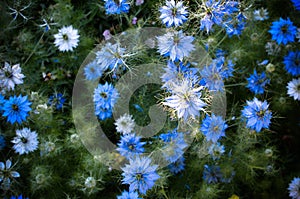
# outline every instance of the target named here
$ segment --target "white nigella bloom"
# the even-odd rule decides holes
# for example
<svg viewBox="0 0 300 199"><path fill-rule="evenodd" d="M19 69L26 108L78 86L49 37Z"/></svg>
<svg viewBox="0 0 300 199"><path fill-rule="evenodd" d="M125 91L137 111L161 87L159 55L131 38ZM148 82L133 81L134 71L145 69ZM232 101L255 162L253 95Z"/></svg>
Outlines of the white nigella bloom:
<svg viewBox="0 0 300 199"><path fill-rule="evenodd" d="M38 139L37 133L34 131L32 131L28 128L24 128L21 130L16 130L16 134L17 136L10 142L14 143L13 150L14 148L15 152L20 154L21 155L25 153L27 154L37 149L39 144Z"/></svg>
<svg viewBox="0 0 300 199"><path fill-rule="evenodd" d="M300 78L296 79L294 79L288 83L287 88L288 89L287 93L289 96L294 98L294 100L300 100Z"/></svg>
<svg viewBox="0 0 300 199"><path fill-rule="evenodd" d="M65 27L65 26L58 31L60 32L54 35L55 39L54 44L58 47L60 51L73 51L73 48L76 48L78 45L80 35L78 34L78 30L73 28L72 26Z"/></svg>
<svg viewBox="0 0 300 199"><path fill-rule="evenodd" d="M202 91L204 87L202 86L197 87L193 87L191 81L187 79L184 79L181 83L177 84L174 84L174 86L172 90L172 95L166 98L164 103L163 104L175 109L176 110L178 119L182 118L186 121L189 117L195 118L195 116L199 116L201 110L204 111L203 107L207 105L202 99L201 96L202 95L201 91Z"/></svg>
<svg viewBox="0 0 300 199"><path fill-rule="evenodd" d="M14 90L15 85L19 84L23 84L23 79L25 76L21 73L21 69L20 64L17 64L12 66L6 62L5 61L5 66L1 69L0 70L0 87L4 88L6 90Z"/></svg>
<svg viewBox="0 0 300 199"><path fill-rule="evenodd" d="M133 118L131 117L133 116L126 113L125 114L121 116L121 117L117 119L115 123L117 132L125 134L129 134L129 133L133 132L133 130L135 126L135 122Z"/></svg>

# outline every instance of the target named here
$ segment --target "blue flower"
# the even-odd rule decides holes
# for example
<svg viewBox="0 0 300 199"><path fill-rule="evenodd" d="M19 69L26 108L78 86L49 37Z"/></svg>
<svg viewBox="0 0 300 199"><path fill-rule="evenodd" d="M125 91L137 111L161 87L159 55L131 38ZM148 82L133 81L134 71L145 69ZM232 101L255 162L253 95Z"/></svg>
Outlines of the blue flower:
<svg viewBox="0 0 300 199"><path fill-rule="evenodd" d="M23 128L22 130L16 130L16 135L11 142L14 143L13 150L14 148L15 152L20 154L20 155L24 154L28 154L30 152L35 151L38 147L38 136L36 132L31 130L27 128Z"/></svg>
<svg viewBox="0 0 300 199"><path fill-rule="evenodd" d="M218 183L219 181L222 177L222 175L221 170L219 166L212 166L204 165L203 178L205 182L209 184L214 183Z"/></svg>
<svg viewBox="0 0 300 199"><path fill-rule="evenodd" d="M106 43L105 46L102 47L100 51L96 52L96 61L99 66L99 70L104 71L105 71L108 69L112 71L116 71L117 70L119 66L124 65L125 61L124 63L123 57L125 50L125 48L120 47L120 44L118 43L113 44L109 43Z"/></svg>
<svg viewBox="0 0 300 199"><path fill-rule="evenodd" d="M19 95L18 97L14 96L5 101L3 108L3 116L8 118L6 120L12 124L16 123L17 121L20 125L23 121L25 121L29 111L31 111L30 105L33 104L27 100L27 96L25 96Z"/></svg>
<svg viewBox="0 0 300 199"><path fill-rule="evenodd" d="M166 97L164 103L163 101L163 105L169 106L176 115L177 112L177 115L178 119L182 118L186 121L189 117L194 118L200 115L200 111L204 111L204 108L207 104L203 101L202 94L203 87L201 86L195 87L197 86L193 86L193 84L190 80L186 79L184 79L179 83L173 86L172 95L168 97Z"/></svg>
<svg viewBox="0 0 300 199"><path fill-rule="evenodd" d="M95 115L96 115L102 120L107 118L111 116L111 113L114 106L116 102L119 97L119 95L117 91L113 86L112 84L108 84L107 81L104 85L100 84L98 86L94 91L94 96L93 100L95 104Z"/></svg>
<svg viewBox="0 0 300 199"><path fill-rule="evenodd" d="M254 10L253 12L253 16L254 20L261 21L265 20L269 18L268 14L269 16L269 14L267 10L268 9L261 8L257 10Z"/></svg>
<svg viewBox="0 0 300 199"><path fill-rule="evenodd" d="M120 143L118 143L118 148L115 150L119 151L120 154L128 159L133 158L134 156L142 154L144 151L144 147L142 146L146 144L146 142L141 142L141 137L134 134L126 134L122 136L121 137Z"/></svg>
<svg viewBox="0 0 300 199"><path fill-rule="evenodd" d="M300 10L300 1L298 0L291 0L297 10Z"/></svg>
<svg viewBox="0 0 300 199"><path fill-rule="evenodd" d="M0 134L0 151L6 146L5 137L4 136Z"/></svg>
<svg viewBox="0 0 300 199"><path fill-rule="evenodd" d="M1 187L1 188L5 190L9 190L10 188L11 183L11 179L20 177L20 174L16 171L12 171L12 169L13 169L11 160L6 160L6 162L0 162L0 182L2 182Z"/></svg>
<svg viewBox="0 0 300 199"><path fill-rule="evenodd" d="M24 198L26 197L22 198L24 197L21 195L17 196L11 196L11 198L9 199L30 199L28 198Z"/></svg>
<svg viewBox="0 0 300 199"><path fill-rule="evenodd" d="M254 72L248 79L247 77L248 83L248 85L246 87L250 89L250 91L255 93L256 94L262 94L264 93L264 89L266 85L270 83L270 79L267 78L265 72L263 72L260 74L257 73L255 69Z"/></svg>
<svg viewBox="0 0 300 199"><path fill-rule="evenodd" d="M300 179L299 177L295 177L290 183L288 188L289 192L289 196L293 198L294 199L299 199L300 197L300 191L299 193L300 187Z"/></svg>
<svg viewBox="0 0 300 199"><path fill-rule="evenodd" d="M84 69L84 73L87 80L97 80L102 76L103 70L100 69L102 68L98 65L96 60L95 60L91 62L86 65Z"/></svg>
<svg viewBox="0 0 300 199"><path fill-rule="evenodd" d="M123 191L121 196L117 196L117 199L141 199L143 198L139 198L139 196L137 192L131 192Z"/></svg>
<svg viewBox="0 0 300 199"><path fill-rule="evenodd" d="M237 35L237 36L241 35L243 30L244 30L246 24L245 19L243 15L239 15L243 17L239 17L238 15L235 19L228 18L223 24L224 29L225 27L226 32L230 39L233 35Z"/></svg>
<svg viewBox="0 0 300 199"><path fill-rule="evenodd" d="M122 169L123 173L122 174L123 177L122 182L124 184L129 184L129 191L131 192L137 190L142 194L146 194L147 190L151 189L155 184L156 180L160 178L156 171L158 167L158 165L151 165L151 159L148 157L140 157L136 156L134 159L130 159L130 160L129 164L126 164Z"/></svg>
<svg viewBox="0 0 300 199"><path fill-rule="evenodd" d="M188 57L191 52L195 49L194 44L191 43L194 41L194 37L190 36L185 36L185 34L180 30L180 31L176 32L178 31L167 32L166 34L157 37L158 41L158 52L162 55L166 56L170 56L171 61L178 61L178 60L182 61L184 57Z"/></svg>
<svg viewBox="0 0 300 199"><path fill-rule="evenodd" d="M170 131L166 134L162 134L158 137L163 140L164 144L162 151L165 158L168 162L173 163L180 157L183 155L184 151L184 149L188 146L186 142L185 143L184 134L181 132L177 132L177 129L174 129L171 133Z"/></svg>
<svg viewBox="0 0 300 199"><path fill-rule="evenodd" d="M289 52L288 55L285 56L284 59L283 63L285 64L285 68L287 72L294 76L300 75L300 51L298 50L294 52L292 51Z"/></svg>
<svg viewBox="0 0 300 199"><path fill-rule="evenodd" d="M224 88L224 79L226 79L231 76L234 69L233 68L234 65L231 60L225 61L225 57L221 56L213 60L211 64L207 66L203 66L205 67L200 71L200 74L202 78L203 84L211 91L218 91L223 92Z"/></svg>
<svg viewBox="0 0 300 199"><path fill-rule="evenodd" d="M107 15L111 14L115 14L128 13L130 8L130 6L129 2L126 1L128 0L116 0L118 1L112 0L103 0L105 1L105 5L106 13Z"/></svg>
<svg viewBox="0 0 300 199"><path fill-rule="evenodd" d="M225 147L218 142L214 143L213 142L210 146L209 145L208 152L211 156L213 160L216 160L220 158L225 151Z"/></svg>
<svg viewBox="0 0 300 199"><path fill-rule="evenodd" d="M265 101L260 101L256 98L255 98L251 101L247 101L247 104L242 111L242 116L247 119L247 121L246 126L251 129L255 130L256 132L260 132L262 128L269 128L269 126L271 122L272 115L271 111L268 110L268 103Z"/></svg>
<svg viewBox="0 0 300 199"><path fill-rule="evenodd" d="M200 129L205 136L207 141L217 142L221 137L225 136L225 131L228 126L225 122L221 116L215 116L213 113L212 116L207 115L204 119L200 128Z"/></svg>
<svg viewBox="0 0 300 199"><path fill-rule="evenodd" d="M185 159L182 155L179 159L172 163L168 165L168 167L171 173L172 172L174 174L176 174L184 170L185 165L184 160L185 162Z"/></svg>
<svg viewBox="0 0 300 199"><path fill-rule="evenodd" d="M272 24L271 29L267 32L271 33L272 37L272 40L274 40L279 44L283 43L285 45L290 42L294 42L295 37L297 33L297 27L293 25L293 23L288 17L286 21L285 19L280 18L279 21L274 21Z"/></svg>
<svg viewBox="0 0 300 199"><path fill-rule="evenodd" d="M56 110L58 110L62 109L63 105L64 104L66 99L64 98L62 93L55 93L55 94L49 97L48 102L49 105L56 108Z"/></svg>
<svg viewBox="0 0 300 199"><path fill-rule="evenodd" d="M164 24L166 24L167 27L175 26L176 27L182 25L186 20L187 22L188 11L185 9L188 7L183 6L183 2L181 1L180 1L176 3L175 2L174 0L169 0L171 1L166 1L166 5L160 8L159 10L161 13L160 18Z"/></svg>

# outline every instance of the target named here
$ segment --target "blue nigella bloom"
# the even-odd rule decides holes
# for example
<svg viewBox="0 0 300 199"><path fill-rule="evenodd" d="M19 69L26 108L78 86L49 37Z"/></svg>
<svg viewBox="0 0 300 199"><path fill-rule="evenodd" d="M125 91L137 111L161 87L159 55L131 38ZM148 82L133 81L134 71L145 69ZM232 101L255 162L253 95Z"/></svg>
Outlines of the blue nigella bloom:
<svg viewBox="0 0 300 199"><path fill-rule="evenodd" d="M12 96L7 100L5 102L3 108L3 116L8 118L6 120L12 124L16 123L17 121L20 125L23 121L25 121L29 111L31 111L30 105L33 104L27 100L27 96L25 96L19 95L18 97L14 96Z"/></svg>
<svg viewBox="0 0 300 199"><path fill-rule="evenodd" d="M111 116L111 113L114 106L116 102L119 97L119 94L112 84L108 84L107 81L104 85L100 84L98 86L94 91L94 96L93 100L95 105L95 116L96 114L99 118L99 119L103 120Z"/></svg>
<svg viewBox="0 0 300 199"><path fill-rule="evenodd" d="M1 188L4 190L9 190L10 188L11 183L11 179L15 178L19 178L20 176L20 174L16 171L11 170L13 169L13 168L11 160L6 160L6 162L0 162L0 176Z"/></svg>
<svg viewBox="0 0 300 199"><path fill-rule="evenodd" d="M298 0L291 0L297 10L300 10L300 1Z"/></svg>
<svg viewBox="0 0 300 199"><path fill-rule="evenodd" d="M5 100L4 95L3 97L0 93L0 114L2 112L4 103L5 103Z"/></svg>
<svg viewBox="0 0 300 199"><path fill-rule="evenodd" d="M0 151L6 146L5 137L4 136L0 134Z"/></svg>
<svg viewBox="0 0 300 199"><path fill-rule="evenodd" d="M105 1L105 5L106 13L107 15L111 14L115 14L128 13L130 8L130 6L129 2L126 1L128 0L103 0Z"/></svg>
<svg viewBox="0 0 300 199"><path fill-rule="evenodd" d="M255 93L256 94L263 94L264 92L265 86L270 83L270 79L267 78L265 72L263 72L260 74L257 73L255 69L254 72L248 79L247 77L248 83L248 85L246 87L250 89L250 91Z"/></svg>
<svg viewBox="0 0 300 199"><path fill-rule="evenodd" d="M177 132L177 129L174 129L171 133L170 131L166 134L162 134L158 137L164 142L164 145L162 149L165 159L171 163L175 162L178 158L182 156L184 152L184 149L188 146L185 141L184 138L184 134L181 132Z"/></svg>
<svg viewBox="0 0 300 199"><path fill-rule="evenodd" d="M168 165L168 167L171 173L176 174L184 170L185 165L184 160L185 162L185 159L182 155L179 159L172 163Z"/></svg>
<svg viewBox="0 0 300 199"><path fill-rule="evenodd" d="M225 122L221 116L217 116L213 114L212 115L212 116L207 115L204 119L200 128L200 129L205 136L207 141L211 141L215 143L222 137L225 136L225 131L228 126Z"/></svg>
<svg viewBox="0 0 300 199"><path fill-rule="evenodd" d="M290 42L294 42L297 32L297 27L293 25L293 23L288 17L287 20L280 18L279 21L277 21L273 22L271 27L269 31L269 34L270 32L272 36L272 40L275 40L278 44L282 44L281 43L285 45Z"/></svg>
<svg viewBox="0 0 300 199"><path fill-rule="evenodd" d="M255 130L256 132L260 132L262 128L269 128L269 126L271 122L272 115L271 111L268 110L268 103L265 101L260 101L256 98L255 98L251 101L247 101L247 104L242 111L242 115L247 121L246 126L251 129Z"/></svg>
<svg viewBox="0 0 300 199"><path fill-rule="evenodd" d="M137 192L131 192L123 191L121 196L117 196L117 199L143 199L141 198L140 198Z"/></svg>
<svg viewBox="0 0 300 199"><path fill-rule="evenodd" d="M218 159L222 156L225 151L225 147L218 142L214 143L213 143L209 146L208 151L208 152L211 156L213 160L217 160Z"/></svg>
<svg viewBox="0 0 300 199"><path fill-rule="evenodd" d="M222 177L222 175L221 170L219 166L214 166L204 165L203 178L205 182L209 184L214 183L218 183L219 181Z"/></svg>
<svg viewBox="0 0 300 199"><path fill-rule="evenodd" d="M296 52L291 51L284 57L284 61L283 62L285 66L286 71L292 75L295 76L300 75L300 52L299 50L295 51Z"/></svg>
<svg viewBox="0 0 300 199"><path fill-rule="evenodd" d="M165 56L169 56L172 61L179 61L177 60L183 61L183 57L188 57L191 52L195 49L194 44L191 42L195 41L193 36L185 36L185 35L181 29L180 31L176 31L168 32L166 34L157 37L158 41L158 51L161 55Z"/></svg>
<svg viewBox="0 0 300 199"><path fill-rule="evenodd" d="M185 9L188 7L183 6L183 2L181 1L180 1L176 3L175 2L174 0L169 0L171 1L166 1L166 5L160 8L159 10L161 13L160 18L164 24L166 24L167 27L175 26L176 27L182 25L186 20L187 22L188 11Z"/></svg>
<svg viewBox="0 0 300 199"><path fill-rule="evenodd" d="M146 144L146 142L141 142L141 137L134 134L126 134L120 137L122 138L118 144L118 148L115 150L119 151L120 154L128 159L133 158L134 156L142 154L144 151L144 147L142 146Z"/></svg>
<svg viewBox="0 0 300 199"><path fill-rule="evenodd" d="M289 194L290 197L294 199L299 199L300 197L300 179L299 177L295 177L290 183L288 188Z"/></svg>
<svg viewBox="0 0 300 199"><path fill-rule="evenodd" d="M134 159L130 159L130 160L129 164L127 164L122 168L123 172L122 175L124 178L122 179L122 183L125 184L129 184L129 191L134 191L138 190L140 194L146 194L147 190L151 189L154 185L156 181L160 178L156 171L158 167L158 165L151 165L151 159L148 157L140 157L136 156Z"/></svg>
<svg viewBox="0 0 300 199"><path fill-rule="evenodd" d="M65 104L66 99L64 98L62 93L55 93L55 94L49 97L48 102L49 105L56 108L56 110L61 110L63 107L64 102Z"/></svg>
<svg viewBox="0 0 300 199"><path fill-rule="evenodd" d="M246 21L245 23L246 18L243 17L245 16L241 14L236 17L232 18L228 18L223 24L224 29L225 27L226 32L230 39L233 35L237 35L237 36L241 35L246 25Z"/></svg>
<svg viewBox="0 0 300 199"><path fill-rule="evenodd" d="M95 60L91 62L86 65L84 69L84 74L87 80L98 80L102 75L103 71L99 65L97 64L97 60Z"/></svg>

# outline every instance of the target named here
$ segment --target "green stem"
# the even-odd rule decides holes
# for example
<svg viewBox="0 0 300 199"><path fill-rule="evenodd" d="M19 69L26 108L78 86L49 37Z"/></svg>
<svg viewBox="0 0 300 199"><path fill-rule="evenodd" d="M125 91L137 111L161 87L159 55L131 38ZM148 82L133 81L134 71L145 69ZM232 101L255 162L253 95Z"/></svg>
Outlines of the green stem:
<svg viewBox="0 0 300 199"><path fill-rule="evenodd" d="M25 66L26 64L35 52L38 45L42 39L45 33L44 31L43 33L35 46L33 50L24 63Z"/></svg>

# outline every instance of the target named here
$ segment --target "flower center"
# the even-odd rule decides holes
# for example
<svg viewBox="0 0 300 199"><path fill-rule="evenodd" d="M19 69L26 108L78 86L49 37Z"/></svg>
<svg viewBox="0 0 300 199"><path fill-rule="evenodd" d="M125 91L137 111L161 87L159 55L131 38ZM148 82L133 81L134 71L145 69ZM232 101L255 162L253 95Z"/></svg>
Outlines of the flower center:
<svg viewBox="0 0 300 199"><path fill-rule="evenodd" d="M288 28L285 24L285 26L283 26L282 25L281 30L283 34L287 33Z"/></svg>
<svg viewBox="0 0 300 199"><path fill-rule="evenodd" d="M219 126L214 126L213 129L214 132L217 132L219 130Z"/></svg>
<svg viewBox="0 0 300 199"><path fill-rule="evenodd" d="M21 141L24 145L25 144L28 142L28 138L27 140L24 136L23 138L22 136Z"/></svg>
<svg viewBox="0 0 300 199"><path fill-rule="evenodd" d="M107 98L107 94L104 92L103 91L100 95L101 97L106 98Z"/></svg>
<svg viewBox="0 0 300 199"><path fill-rule="evenodd" d="M299 66L300 64L300 59L295 59L294 64L295 62L295 65Z"/></svg>
<svg viewBox="0 0 300 199"><path fill-rule="evenodd" d="M8 78L12 78L13 77L13 73L10 71L5 71L5 76Z"/></svg>
<svg viewBox="0 0 300 199"><path fill-rule="evenodd" d="M135 145L133 144L131 144L127 147L131 150L133 150L135 147Z"/></svg>
<svg viewBox="0 0 300 199"><path fill-rule="evenodd" d="M139 173L137 173L136 176L136 178L138 181L142 179L143 178L143 174Z"/></svg>
<svg viewBox="0 0 300 199"><path fill-rule="evenodd" d="M259 110L261 111L257 112L257 116L261 118L264 116L265 112L264 110Z"/></svg>
<svg viewBox="0 0 300 199"><path fill-rule="evenodd" d="M64 40L68 40L68 35L67 34L63 34L63 36L62 36Z"/></svg>
<svg viewBox="0 0 300 199"><path fill-rule="evenodd" d="M177 16L177 8L172 8L172 14L174 17Z"/></svg>
<svg viewBox="0 0 300 199"><path fill-rule="evenodd" d="M13 103L12 108L14 111L18 111L19 109L18 105L14 104Z"/></svg>

